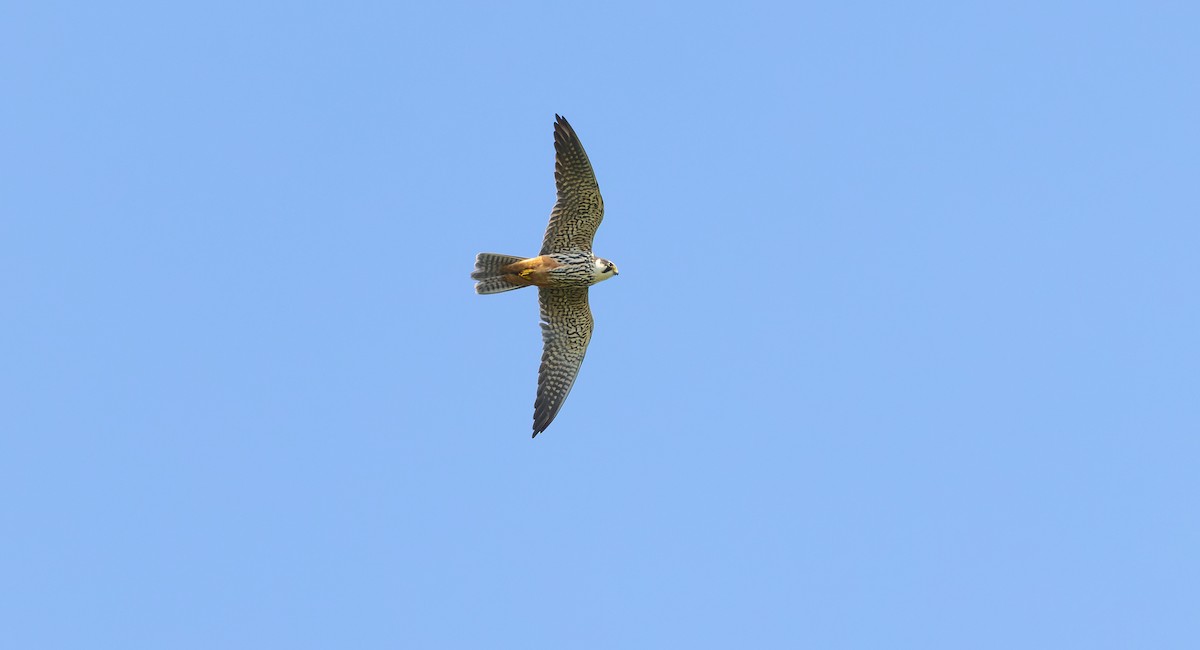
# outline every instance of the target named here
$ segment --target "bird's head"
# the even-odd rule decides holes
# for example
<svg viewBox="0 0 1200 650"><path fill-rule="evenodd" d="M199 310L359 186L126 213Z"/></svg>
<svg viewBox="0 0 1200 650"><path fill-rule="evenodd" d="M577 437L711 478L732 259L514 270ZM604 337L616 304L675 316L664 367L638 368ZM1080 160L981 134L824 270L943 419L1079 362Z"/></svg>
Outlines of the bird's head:
<svg viewBox="0 0 1200 650"><path fill-rule="evenodd" d="M619 274L616 265L610 261L602 258L596 257L594 263L594 274L595 282L597 283L615 276Z"/></svg>

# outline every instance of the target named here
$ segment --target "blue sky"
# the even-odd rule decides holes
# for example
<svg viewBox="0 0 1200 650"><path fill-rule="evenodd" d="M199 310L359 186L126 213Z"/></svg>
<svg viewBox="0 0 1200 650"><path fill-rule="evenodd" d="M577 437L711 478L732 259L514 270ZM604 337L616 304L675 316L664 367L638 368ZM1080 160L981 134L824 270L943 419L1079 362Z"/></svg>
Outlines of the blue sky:
<svg viewBox="0 0 1200 650"><path fill-rule="evenodd" d="M474 4L36 3L0 8L0 350L0 582L0 646L17 648L774 647L855 648L1195 648L1200 642L1198 467L1200 93L1196 84L1200 14L1192 3L731 3ZM621 276L592 290L596 334L571 398L546 434L529 439L540 339L532 291L477 297L468 278L475 252L536 253L553 199L551 125L556 111L571 119L593 162L608 210L595 250L620 265Z"/></svg>

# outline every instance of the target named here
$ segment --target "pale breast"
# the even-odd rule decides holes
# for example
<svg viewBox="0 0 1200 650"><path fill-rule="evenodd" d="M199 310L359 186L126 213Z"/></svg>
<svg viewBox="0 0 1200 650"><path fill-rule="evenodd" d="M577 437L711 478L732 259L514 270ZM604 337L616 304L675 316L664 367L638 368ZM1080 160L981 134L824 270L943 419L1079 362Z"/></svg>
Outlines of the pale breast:
<svg viewBox="0 0 1200 650"><path fill-rule="evenodd" d="M572 249L551 254L545 257L553 258L557 265L549 274L553 286L568 287L586 287L594 283L594 257L590 252L576 249Z"/></svg>

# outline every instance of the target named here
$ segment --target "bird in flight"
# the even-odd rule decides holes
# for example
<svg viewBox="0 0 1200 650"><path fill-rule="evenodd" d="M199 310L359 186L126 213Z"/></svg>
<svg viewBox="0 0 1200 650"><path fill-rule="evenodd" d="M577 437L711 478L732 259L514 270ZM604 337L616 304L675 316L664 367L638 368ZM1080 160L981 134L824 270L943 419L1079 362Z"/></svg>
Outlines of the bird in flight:
<svg viewBox="0 0 1200 650"><path fill-rule="evenodd" d="M480 294L493 294L529 286L538 286L543 347L533 418L533 437L547 429L561 408L575 381L593 331L593 320L588 303L588 287L618 275L617 267L611 262L592 254L592 240L603 217L603 201L590 163L577 135L565 118L557 115L554 130L557 201L552 211L539 256L529 258L491 253L479 253L471 277L476 280L475 291Z"/></svg>

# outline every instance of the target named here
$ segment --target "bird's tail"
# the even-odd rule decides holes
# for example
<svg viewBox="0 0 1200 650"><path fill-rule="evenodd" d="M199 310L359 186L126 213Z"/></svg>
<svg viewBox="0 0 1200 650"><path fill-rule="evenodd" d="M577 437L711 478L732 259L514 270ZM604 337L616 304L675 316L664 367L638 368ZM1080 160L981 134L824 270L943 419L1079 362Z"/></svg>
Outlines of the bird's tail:
<svg viewBox="0 0 1200 650"><path fill-rule="evenodd" d="M477 281L475 289L478 294L493 294L520 288L525 285L511 283L501 271L506 266L525 259L518 256L513 256L490 253L479 253L476 258L475 269L470 276Z"/></svg>

